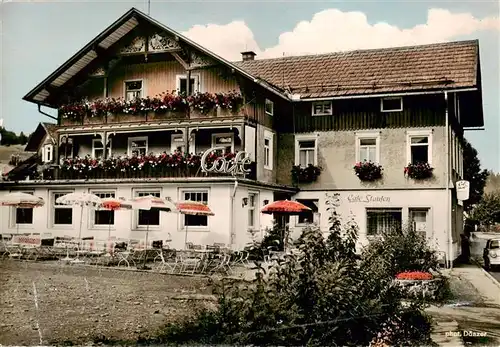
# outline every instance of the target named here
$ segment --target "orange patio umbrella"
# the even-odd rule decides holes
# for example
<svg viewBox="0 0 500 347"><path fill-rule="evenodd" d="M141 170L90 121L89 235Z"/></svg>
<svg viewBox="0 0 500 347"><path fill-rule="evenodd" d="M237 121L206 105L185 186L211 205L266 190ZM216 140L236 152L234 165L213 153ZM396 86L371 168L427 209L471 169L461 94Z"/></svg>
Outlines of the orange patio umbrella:
<svg viewBox="0 0 500 347"><path fill-rule="evenodd" d="M272 214L276 216L280 216L283 220L283 224L285 225L285 229L287 229L285 222L285 216L296 215L306 212L312 211L310 208L300 202L288 200L279 200L268 204L261 209L261 213L268 214ZM284 248L286 252L288 232L285 238L283 234Z"/></svg>
<svg viewBox="0 0 500 347"><path fill-rule="evenodd" d="M177 211L182 214L189 215L213 216L214 214L209 207L205 204L201 202L187 200L189 201L181 201L176 203ZM189 227L185 226L186 231L185 236L185 248L187 244L188 228Z"/></svg>

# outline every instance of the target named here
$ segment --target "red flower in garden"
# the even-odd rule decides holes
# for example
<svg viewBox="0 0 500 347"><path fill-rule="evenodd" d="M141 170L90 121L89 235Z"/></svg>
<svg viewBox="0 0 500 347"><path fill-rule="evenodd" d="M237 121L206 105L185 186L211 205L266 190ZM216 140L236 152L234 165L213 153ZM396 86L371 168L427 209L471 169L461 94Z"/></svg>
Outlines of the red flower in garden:
<svg viewBox="0 0 500 347"><path fill-rule="evenodd" d="M429 280L433 279L433 275L432 274L428 272L416 271L408 271L406 272L399 273L396 275L396 279L403 280Z"/></svg>

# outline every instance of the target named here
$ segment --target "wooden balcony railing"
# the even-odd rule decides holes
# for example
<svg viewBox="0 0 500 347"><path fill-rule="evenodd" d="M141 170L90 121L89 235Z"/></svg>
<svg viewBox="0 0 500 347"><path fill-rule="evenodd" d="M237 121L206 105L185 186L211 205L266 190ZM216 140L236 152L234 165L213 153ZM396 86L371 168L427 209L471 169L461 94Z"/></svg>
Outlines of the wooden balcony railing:
<svg viewBox="0 0 500 347"><path fill-rule="evenodd" d="M111 114L89 117L91 116L68 118L60 117L60 125L65 126L92 125L107 124L128 123L147 122L190 120L201 119L224 118L244 117L244 111L233 112L230 110L217 108L205 113L202 113L196 110L178 111L169 111L162 113L149 112L145 113L131 114L122 113L116 114Z"/></svg>
<svg viewBox="0 0 500 347"><path fill-rule="evenodd" d="M145 167L141 169L136 169L130 168L118 170L119 169L112 169L96 168L84 170L64 169L57 166L44 170L41 178L44 180L79 180L83 179L88 180L111 179L148 179L157 178L155 179L168 178L207 177L231 177L227 174L213 173L208 173L202 172L200 166L188 167ZM250 172L246 176L247 179L256 180L256 168L255 161L249 165Z"/></svg>

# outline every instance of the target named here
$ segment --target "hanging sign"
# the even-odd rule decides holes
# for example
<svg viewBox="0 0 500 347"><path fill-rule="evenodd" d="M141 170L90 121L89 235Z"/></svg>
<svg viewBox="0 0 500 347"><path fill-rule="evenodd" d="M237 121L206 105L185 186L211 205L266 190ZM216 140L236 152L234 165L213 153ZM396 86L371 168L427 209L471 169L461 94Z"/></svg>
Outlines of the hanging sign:
<svg viewBox="0 0 500 347"><path fill-rule="evenodd" d="M223 157L217 158L213 163L209 164L207 163L207 159L209 155L215 151L220 150L224 151L226 147L213 147L204 152L201 159L201 167L202 171L207 173L212 172L228 174L237 175L244 175L250 173L251 169L246 167L251 164L251 160L245 151L238 152L234 158L228 160Z"/></svg>
<svg viewBox="0 0 500 347"><path fill-rule="evenodd" d="M465 180L461 180L456 182L456 187L457 199L463 201L470 199L469 198L470 184L470 182Z"/></svg>

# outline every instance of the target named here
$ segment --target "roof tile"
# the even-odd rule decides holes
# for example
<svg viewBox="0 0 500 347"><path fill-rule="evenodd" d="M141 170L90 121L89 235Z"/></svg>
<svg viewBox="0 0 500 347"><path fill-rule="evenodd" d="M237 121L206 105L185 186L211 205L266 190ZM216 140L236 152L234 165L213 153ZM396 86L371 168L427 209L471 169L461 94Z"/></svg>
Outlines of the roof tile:
<svg viewBox="0 0 500 347"><path fill-rule="evenodd" d="M355 51L325 54L234 62L235 64L249 73L281 88L289 87L293 93L307 94L311 97L322 97L384 92L467 87L475 87L477 83L476 74L478 59L478 40L472 40L417 46Z"/></svg>

